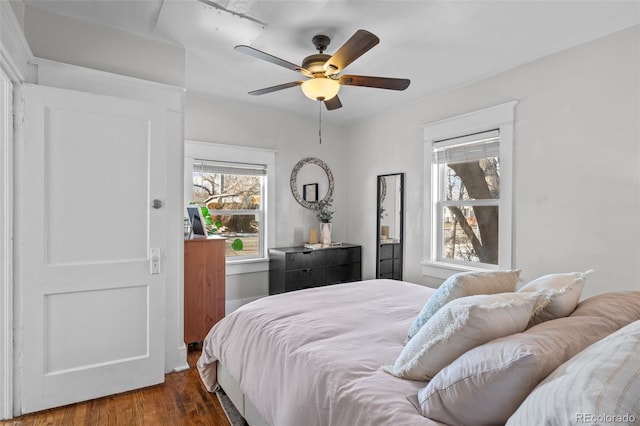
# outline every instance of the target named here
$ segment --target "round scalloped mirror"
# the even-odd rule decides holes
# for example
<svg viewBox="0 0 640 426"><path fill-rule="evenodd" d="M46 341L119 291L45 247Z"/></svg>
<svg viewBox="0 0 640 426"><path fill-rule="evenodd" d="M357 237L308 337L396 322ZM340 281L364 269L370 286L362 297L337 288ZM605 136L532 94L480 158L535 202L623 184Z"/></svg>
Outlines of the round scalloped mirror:
<svg viewBox="0 0 640 426"><path fill-rule="evenodd" d="M291 174L290 183L292 193L297 202L305 208L312 209L314 204L321 199L325 200L332 197L334 188L334 181L332 173L327 164L318 158L308 157L299 161L294 167Z"/></svg>

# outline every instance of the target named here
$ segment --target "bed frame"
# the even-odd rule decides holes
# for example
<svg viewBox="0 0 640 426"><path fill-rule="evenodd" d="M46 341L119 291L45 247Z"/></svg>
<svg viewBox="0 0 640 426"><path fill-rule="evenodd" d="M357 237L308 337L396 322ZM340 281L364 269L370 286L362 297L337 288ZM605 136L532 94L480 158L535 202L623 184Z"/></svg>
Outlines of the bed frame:
<svg viewBox="0 0 640 426"><path fill-rule="evenodd" d="M262 416L257 410L254 405L243 393L235 379L230 374L227 369L218 362L217 365L217 377L218 383L224 391L239 412L250 426L269 426Z"/></svg>

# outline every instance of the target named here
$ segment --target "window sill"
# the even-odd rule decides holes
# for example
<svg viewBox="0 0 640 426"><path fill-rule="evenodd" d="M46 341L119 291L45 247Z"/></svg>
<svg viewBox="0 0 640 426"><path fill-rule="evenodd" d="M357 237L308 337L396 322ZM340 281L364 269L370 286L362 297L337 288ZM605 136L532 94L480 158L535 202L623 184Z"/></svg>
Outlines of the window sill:
<svg viewBox="0 0 640 426"><path fill-rule="evenodd" d="M248 259L250 260L227 261L226 266L226 275L236 275L250 273L260 272L264 272L269 270L269 259Z"/></svg>
<svg viewBox="0 0 640 426"><path fill-rule="evenodd" d="M459 265L441 262L421 261L422 269L422 275L425 276L442 279L447 279L452 275L457 273L464 272L481 271L483 272L497 270L499 267L476 267L464 265Z"/></svg>

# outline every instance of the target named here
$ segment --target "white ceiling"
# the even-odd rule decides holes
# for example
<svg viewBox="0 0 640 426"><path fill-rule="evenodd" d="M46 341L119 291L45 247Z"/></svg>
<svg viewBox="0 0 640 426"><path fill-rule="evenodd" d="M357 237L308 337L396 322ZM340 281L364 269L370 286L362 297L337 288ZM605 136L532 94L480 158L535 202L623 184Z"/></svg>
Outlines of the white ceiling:
<svg viewBox="0 0 640 426"><path fill-rule="evenodd" d="M220 9L195 0L24 0L26 4L69 16L91 21L186 47L186 85L188 90L215 97L249 103L317 117L318 104L306 98L297 87L260 96L249 96L248 91L297 80L297 73L267 62L233 51L236 44L247 44L293 63L300 64L305 56L316 53L311 41L313 35L322 33L333 39L326 53L331 54L358 29L366 29L376 34L382 42L346 68L349 74L409 78L412 84L403 92L360 87L342 87L339 95L344 107L323 114L323 120L340 124L377 114L399 105L409 103L433 93L485 77L628 27L640 22L640 0L601 0L534 1L514 0L488 1L412 1L312 0L301 1L215 0Z"/></svg>

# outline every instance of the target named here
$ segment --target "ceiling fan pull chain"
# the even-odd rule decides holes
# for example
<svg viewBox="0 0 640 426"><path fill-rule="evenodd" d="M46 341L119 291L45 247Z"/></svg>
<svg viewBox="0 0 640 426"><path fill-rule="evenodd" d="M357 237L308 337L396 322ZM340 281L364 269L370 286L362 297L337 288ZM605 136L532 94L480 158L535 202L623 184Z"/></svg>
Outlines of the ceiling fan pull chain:
<svg viewBox="0 0 640 426"><path fill-rule="evenodd" d="M322 136L321 132L322 126L322 102L318 102L319 108L319 144L323 143L322 142Z"/></svg>

